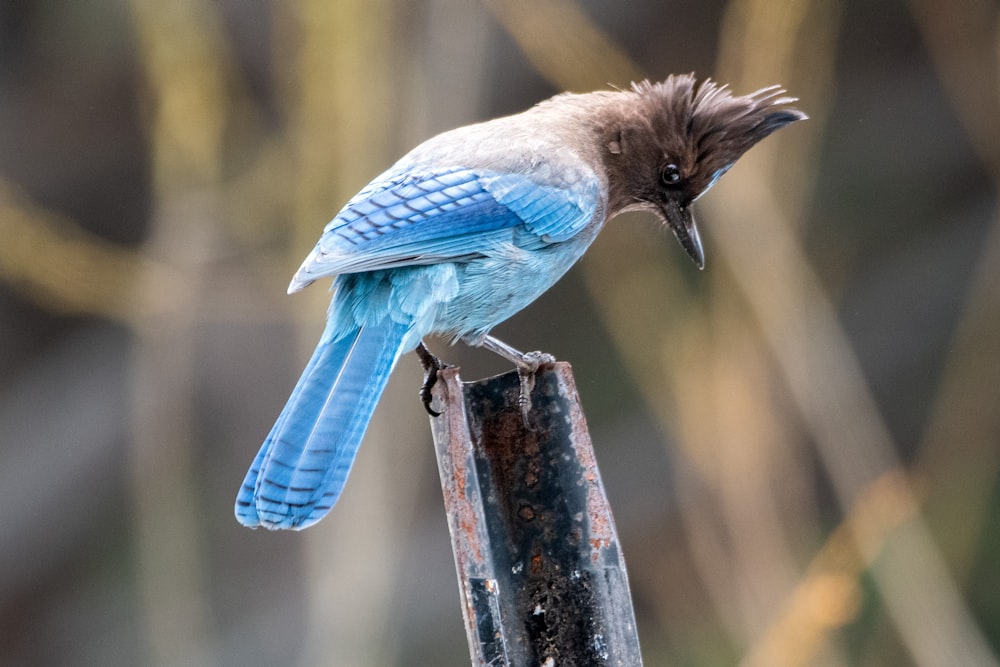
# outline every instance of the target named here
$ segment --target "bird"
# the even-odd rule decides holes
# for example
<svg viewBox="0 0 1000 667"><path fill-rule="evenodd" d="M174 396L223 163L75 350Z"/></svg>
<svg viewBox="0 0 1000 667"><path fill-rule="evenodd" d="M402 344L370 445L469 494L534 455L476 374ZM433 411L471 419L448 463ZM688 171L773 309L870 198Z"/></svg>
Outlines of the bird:
<svg viewBox="0 0 1000 667"><path fill-rule="evenodd" d="M332 297L320 342L247 473L236 500L235 516L245 527L301 530L324 518L340 496L372 414L398 359L413 350L427 355L422 340L430 335L491 350L510 360L526 376L552 357L539 353L524 354L490 335L491 329L527 306L555 283L579 260L609 219L628 211L651 211L671 232L699 269L706 259L691 207L751 147L780 128L807 117L781 86L769 86L740 97L713 80L682 73L658 82L640 81L628 87L581 94L563 92L520 113L447 131L422 142L355 195L326 227L288 286L290 295L323 278L332 277Z"/></svg>

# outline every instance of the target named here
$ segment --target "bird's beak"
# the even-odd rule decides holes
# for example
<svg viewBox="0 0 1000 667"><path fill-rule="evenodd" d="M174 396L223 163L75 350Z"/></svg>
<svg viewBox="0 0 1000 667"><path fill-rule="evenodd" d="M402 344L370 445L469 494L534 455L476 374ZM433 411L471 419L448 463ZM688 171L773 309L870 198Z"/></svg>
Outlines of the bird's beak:
<svg viewBox="0 0 1000 667"><path fill-rule="evenodd" d="M678 241L700 270L704 268L704 252L698 229L692 214L690 205L681 205L678 201L669 200L666 204L662 206L662 211L668 224Z"/></svg>

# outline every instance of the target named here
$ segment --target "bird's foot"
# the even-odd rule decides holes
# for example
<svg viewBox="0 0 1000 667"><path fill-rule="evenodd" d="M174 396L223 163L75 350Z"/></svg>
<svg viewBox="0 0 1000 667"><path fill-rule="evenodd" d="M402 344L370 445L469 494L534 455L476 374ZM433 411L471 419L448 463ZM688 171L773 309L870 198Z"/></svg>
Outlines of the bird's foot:
<svg viewBox="0 0 1000 667"><path fill-rule="evenodd" d="M553 355L539 351L534 351L523 354L520 360L515 362L519 377L520 385L519 405L526 425L531 408L531 394L534 388L536 375L540 367L546 364L550 364L556 361Z"/></svg>
<svg viewBox="0 0 1000 667"><path fill-rule="evenodd" d="M429 351L421 340L416 349L416 352L419 358L425 373L424 380L419 392L420 399L427 413L433 417L438 417L441 413L430 407L433 400L432 390L438 380L438 372L447 368L451 367Z"/></svg>
<svg viewBox="0 0 1000 667"><path fill-rule="evenodd" d="M529 426L528 417L532 407L531 396L535 383L535 377L540 367L544 365L556 362L554 355L539 351L523 353L494 337L485 335L480 342L474 344L489 350L501 356L515 364L518 372L520 384L519 405L525 426Z"/></svg>

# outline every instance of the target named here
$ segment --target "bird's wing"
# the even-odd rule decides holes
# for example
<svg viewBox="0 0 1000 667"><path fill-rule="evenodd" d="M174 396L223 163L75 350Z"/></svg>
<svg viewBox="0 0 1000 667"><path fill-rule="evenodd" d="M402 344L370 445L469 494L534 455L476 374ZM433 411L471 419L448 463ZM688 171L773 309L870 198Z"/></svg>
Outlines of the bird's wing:
<svg viewBox="0 0 1000 667"><path fill-rule="evenodd" d="M567 240L586 226L594 216L600 203L600 183L591 169L580 167L561 171L558 181L542 183L520 173L499 173L483 169L454 168L442 169L410 169L386 173L356 195L324 230L323 235L292 281L292 292L323 276L448 261L462 261L485 255L498 244L541 245Z"/></svg>

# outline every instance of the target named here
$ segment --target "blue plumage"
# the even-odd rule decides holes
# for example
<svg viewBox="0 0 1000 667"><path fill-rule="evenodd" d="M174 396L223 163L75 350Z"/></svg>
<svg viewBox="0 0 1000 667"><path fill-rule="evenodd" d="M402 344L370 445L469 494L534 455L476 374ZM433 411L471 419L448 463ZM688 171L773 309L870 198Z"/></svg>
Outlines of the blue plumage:
<svg viewBox="0 0 1000 667"><path fill-rule="evenodd" d="M408 326L385 320L378 325L360 327L336 340L322 340L251 468L237 499L236 516L244 525L302 529L318 521L336 502L355 458L356 452L376 404L399 354L399 349Z"/></svg>
<svg viewBox="0 0 1000 667"><path fill-rule="evenodd" d="M700 240L689 207L750 145L803 114L774 107L791 101L773 87L745 97L733 97L710 81L697 86L691 77L672 77L662 84L639 84L629 91L558 96L522 114L453 130L424 142L358 193L326 227L318 243L293 278L288 292L298 291L320 277L335 277L326 328L317 348L247 474L236 503L236 518L247 527L302 529L320 520L338 499L372 414L396 361L429 334L489 347L506 355L510 350L487 336L491 329L536 299L580 258L609 217L626 210L651 210L667 223L695 261L702 264ZM522 368L531 365L516 355L510 358Z"/></svg>

